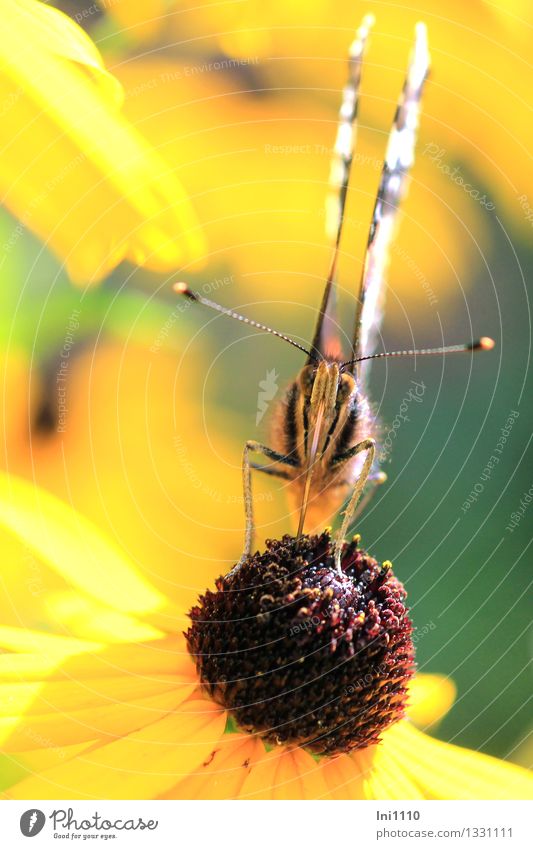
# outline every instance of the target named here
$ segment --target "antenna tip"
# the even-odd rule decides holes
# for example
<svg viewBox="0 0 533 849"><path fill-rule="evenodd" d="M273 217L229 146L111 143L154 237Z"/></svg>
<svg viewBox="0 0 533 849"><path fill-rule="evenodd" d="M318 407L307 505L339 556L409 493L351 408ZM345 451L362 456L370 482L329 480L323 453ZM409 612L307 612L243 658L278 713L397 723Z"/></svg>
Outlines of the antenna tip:
<svg viewBox="0 0 533 849"><path fill-rule="evenodd" d="M186 283L182 282L178 282L173 285L173 291L180 295L184 295L194 300L196 299L194 294L189 288Z"/></svg>
<svg viewBox="0 0 533 849"><path fill-rule="evenodd" d="M494 348L496 342L492 338L488 337L481 337L477 343L476 347L482 350L490 350Z"/></svg>

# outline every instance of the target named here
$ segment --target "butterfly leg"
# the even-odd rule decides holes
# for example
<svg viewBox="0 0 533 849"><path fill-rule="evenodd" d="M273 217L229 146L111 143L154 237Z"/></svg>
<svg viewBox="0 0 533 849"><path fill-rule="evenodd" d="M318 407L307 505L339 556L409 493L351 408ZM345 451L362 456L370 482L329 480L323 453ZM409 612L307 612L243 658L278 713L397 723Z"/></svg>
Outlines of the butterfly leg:
<svg viewBox="0 0 533 849"><path fill-rule="evenodd" d="M364 510L375 494L379 486L387 481L387 473L379 471L373 474L369 474L367 481L368 486L366 492L361 500L358 504L356 509L353 514L352 521L356 519Z"/></svg>
<svg viewBox="0 0 533 849"><path fill-rule="evenodd" d="M297 467L299 464L297 460L291 457L281 454L254 440L248 440L244 446L242 471L243 477L243 487L246 523L245 532L244 550L241 558L236 568L251 555L255 529L253 507L253 501L251 481L251 472L253 465L250 461L249 453L259 453L268 459L291 467ZM261 471L282 477L286 477L284 472L261 467Z"/></svg>
<svg viewBox="0 0 533 849"><path fill-rule="evenodd" d="M256 463L250 463L250 469L261 472L264 474L286 480L291 480L291 475L286 472Z"/></svg>
<svg viewBox="0 0 533 849"><path fill-rule="evenodd" d="M354 513L370 473L371 468L373 464L375 455L375 440L368 438L358 443L336 460L337 464L340 462L346 462L364 450L366 455L361 472L354 486L353 491L346 509L343 515L343 520L334 545L334 552L335 564L338 572L341 573L341 562L342 546L348 530L349 526L353 519Z"/></svg>

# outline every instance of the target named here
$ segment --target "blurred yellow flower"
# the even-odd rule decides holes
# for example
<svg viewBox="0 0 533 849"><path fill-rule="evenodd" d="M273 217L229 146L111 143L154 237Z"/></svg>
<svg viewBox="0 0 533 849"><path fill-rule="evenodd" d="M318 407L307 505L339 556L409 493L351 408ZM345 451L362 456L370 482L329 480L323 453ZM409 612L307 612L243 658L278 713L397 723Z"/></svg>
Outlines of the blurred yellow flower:
<svg viewBox="0 0 533 849"><path fill-rule="evenodd" d="M110 2L103 4L103 10L115 21L120 32L129 40L142 42L150 39L159 34L165 28L167 21L166 15L172 5L172 0L133 0L127 0L127 2ZM84 18L83 11L77 14L78 19L83 24ZM87 12L86 19L90 20L91 13Z"/></svg>
<svg viewBox="0 0 533 849"><path fill-rule="evenodd" d="M244 530L240 465L244 436L240 437L236 421L220 410L203 411L196 403L198 376L206 371L204 361L198 354L178 355L163 348L164 327L159 338L152 339L151 350L136 343L101 343L70 360L60 399L55 374L48 384L29 371L29 363L20 356L5 358L3 390L10 416L11 447L1 460L1 466L47 489L68 502L114 540L160 591L173 597L184 609L192 606L199 591L212 580L213 571L231 563L242 541ZM47 614L68 629L73 615L83 615L64 581L50 574L23 546L0 532L0 546L7 552L0 595L5 622L33 627ZM280 526L268 479L256 486L259 516L268 524L263 531L264 536L274 535ZM169 309L169 332L179 339L176 323L179 313ZM29 589L34 619L30 619L25 599ZM47 404L45 416L42 411L43 399Z"/></svg>
<svg viewBox="0 0 533 849"><path fill-rule="evenodd" d="M0 427L2 434L2 453L0 462L2 466L9 465L11 458L15 457L23 450L26 442L27 426L30 415L30 397L38 404L39 392L38 382L30 376L28 356L23 352L12 348L8 355L5 351L0 351Z"/></svg>
<svg viewBox="0 0 533 849"><path fill-rule="evenodd" d="M14 757L27 775L8 789L5 796L18 799L90 798L241 799L477 799L530 798L533 781L527 771L491 757L434 740L402 718L383 732L381 742L341 756L314 758L301 748L280 745L268 751L256 734L230 733L226 711L204 696L182 632L186 620L182 610L171 603L96 528L59 500L29 483L4 475L0 476L0 521L8 533L20 538L37 557L66 578L81 601L108 609L108 620L102 620L98 641L84 633L85 619L78 620L69 637L2 625L0 629L0 738L7 757ZM439 681L434 676L428 687L412 685L413 700L427 723L434 721L448 706L450 696L438 697ZM132 637L124 640L124 622Z"/></svg>
<svg viewBox="0 0 533 849"><path fill-rule="evenodd" d="M213 70L213 64L187 64L158 59L125 62L117 72L125 88L125 113L172 162L179 163L179 172L192 191L210 247L210 267L222 265L236 272L236 283L244 292L268 299L287 299L314 309L319 302L332 248L325 234L324 211L332 147L337 125L337 111L312 98L287 92L257 94L242 90L242 83L225 70ZM429 306L456 305L486 242L486 229L481 207L440 171L421 153L428 137L424 112L421 121L421 137L409 193L403 206L400 230L393 247L389 284L389 314L403 316L404 309L427 312ZM370 133L364 125L358 136L340 260L340 283L349 305L354 304L389 128ZM385 118L391 119L393 112L384 106ZM395 97L402 87L398 80Z"/></svg>
<svg viewBox="0 0 533 849"><path fill-rule="evenodd" d="M421 19L427 24L432 61L432 78L425 97L422 138L436 145L452 170L459 162L467 164L463 177L496 204L496 212L528 234L530 225L518 200L532 181L533 171L529 154L530 94L533 83L533 70L529 59L533 6L523 0L473 0L467 3L454 0L444 6L436 0L422 0L410 8L403 3L382 3L377 0L330 3L323 0L314 3L248 0L240 3L209 3L187 8L176 2L169 6L167 36L169 44L178 38L183 50L191 55L191 64L201 65L222 51L228 56L252 64L260 85L278 91L291 88L294 101L295 88L335 100L344 81L346 47L363 13L373 12L376 17L363 85L365 102L361 109L362 120L383 132L389 127L415 22Z"/></svg>
<svg viewBox="0 0 533 849"><path fill-rule="evenodd" d="M4 254L10 251L25 226L34 232L64 261L72 278L79 283L103 278L123 258L153 269L166 270L187 264L203 255L204 243L192 207L182 187L165 162L121 115L122 86L104 67L98 51L86 34L68 16L35 0L0 0L2 35L0 42L0 187L3 202L18 218L20 223L3 245Z"/></svg>

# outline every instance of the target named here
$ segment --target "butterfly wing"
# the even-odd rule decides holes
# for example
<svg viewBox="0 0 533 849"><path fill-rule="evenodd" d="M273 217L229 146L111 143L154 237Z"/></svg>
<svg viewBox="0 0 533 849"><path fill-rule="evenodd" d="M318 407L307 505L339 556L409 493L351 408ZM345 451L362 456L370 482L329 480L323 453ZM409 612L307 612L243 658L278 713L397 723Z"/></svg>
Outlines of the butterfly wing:
<svg viewBox="0 0 533 849"><path fill-rule="evenodd" d="M341 355L341 348L335 309L335 284L337 264L350 173L357 133L357 117L363 58L369 32L374 20L372 15L366 15L349 50L348 79L344 88L334 149L329 176L329 188L326 200L325 221L326 233L334 245L333 255L314 333L311 350L314 356L333 358Z"/></svg>
<svg viewBox="0 0 533 849"><path fill-rule="evenodd" d="M425 24L419 23L416 27L415 43L402 92L397 107L389 139L370 228L361 282L353 339L352 359L368 356L375 348L383 313L387 268L389 263L390 247L395 234L399 204L406 193L408 173L413 163L419 118L421 97L425 81L429 72L429 57Z"/></svg>

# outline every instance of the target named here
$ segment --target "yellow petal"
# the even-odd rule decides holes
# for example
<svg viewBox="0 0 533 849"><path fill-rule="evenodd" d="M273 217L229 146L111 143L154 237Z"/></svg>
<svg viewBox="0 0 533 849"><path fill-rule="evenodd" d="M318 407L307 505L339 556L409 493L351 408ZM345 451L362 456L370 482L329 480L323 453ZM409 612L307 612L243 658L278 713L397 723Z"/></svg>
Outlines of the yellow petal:
<svg viewBox="0 0 533 849"><path fill-rule="evenodd" d="M321 767L309 754L301 749L276 748L268 752L263 751L262 756L257 759L242 786L239 797L243 799L308 799L329 798L329 792Z"/></svg>
<svg viewBox="0 0 533 849"><path fill-rule="evenodd" d="M85 639L100 640L107 642L122 642L145 641L158 638L163 636L163 632L146 623L132 616L111 609L76 591L66 590L48 593L46 600L46 609L51 622L59 624L66 629L68 633Z"/></svg>
<svg viewBox="0 0 533 849"><path fill-rule="evenodd" d="M33 4L2 1L2 38L0 44L0 102L4 104L0 134L0 188L5 205L64 261L73 279L82 282L99 280L124 258L157 270L169 270L201 257L205 244L188 197L165 161L116 110L117 87L99 70L99 59L72 22L65 24L64 16ZM47 50L47 27L55 34L49 36L51 48Z"/></svg>
<svg viewBox="0 0 533 849"><path fill-rule="evenodd" d="M376 746L371 769L364 782L366 798L378 800L398 800L402 799L409 800L426 798L414 778L413 773L409 774L402 761L394 758L392 752L392 747L383 742Z"/></svg>
<svg viewBox="0 0 533 849"><path fill-rule="evenodd" d="M135 569L122 553L110 542L106 540L92 523L50 494L20 479L1 473L0 478L0 522L14 533L35 553L71 583L112 608L128 613L145 613L164 606L165 600Z"/></svg>
<svg viewBox="0 0 533 849"><path fill-rule="evenodd" d="M279 760L273 791L273 799L300 799L309 800L326 798L330 797L320 765L308 753L301 749L290 749Z"/></svg>
<svg viewBox="0 0 533 849"><path fill-rule="evenodd" d="M121 736L128 731L153 721L168 710L176 708L196 689L198 682L194 667L191 662L184 672L175 671L180 662L172 657L172 668L165 674L154 672L157 667L157 654L152 650L152 668L146 669L146 647L140 646L140 653L145 655L140 672L137 646L132 645L119 652L113 649L92 656L92 663L86 664L87 657L68 658L56 666L53 680L8 682L0 684L0 727L6 750L21 751L42 746L55 748L107 736Z"/></svg>
<svg viewBox="0 0 533 849"><path fill-rule="evenodd" d="M86 651L94 651L102 646L94 641L85 641L57 635L53 635L28 629L0 626L0 647L10 651L28 653L39 652L44 658L48 655L60 657Z"/></svg>
<svg viewBox="0 0 533 849"><path fill-rule="evenodd" d="M388 747L402 768L421 789L426 798L449 799L531 799L533 795L533 775L525 769L481 753L461 748L429 737L406 722L400 722L384 733L383 746Z"/></svg>
<svg viewBox="0 0 533 849"><path fill-rule="evenodd" d="M161 29L165 28L170 7L167 0L128 0L128 3L109 3L104 7L105 13L114 18L121 27L120 32L130 39L137 41L153 38Z"/></svg>
<svg viewBox="0 0 533 849"><path fill-rule="evenodd" d="M239 795L239 799L267 800L273 799L274 787L279 763L284 754L283 750L274 749L268 752L264 751L259 759L254 763L253 768L243 783Z"/></svg>
<svg viewBox="0 0 533 849"><path fill-rule="evenodd" d="M413 723L419 727L427 728L437 723L451 708L456 696L456 688L454 683L448 676L433 674L419 674L410 682L409 689L408 716Z"/></svg>
<svg viewBox="0 0 533 849"><path fill-rule="evenodd" d="M207 700L190 700L176 711L144 728L114 742L86 751L66 763L52 768L37 776L30 777L11 788L8 794L10 798L27 799L71 798L148 799L162 795L181 778L198 768L207 758L223 734L226 720L224 712Z"/></svg>
<svg viewBox="0 0 533 849"><path fill-rule="evenodd" d="M28 681L37 680L41 680L53 675L61 664L63 655L56 653L46 657L40 654L0 654L0 680L24 680Z"/></svg>
<svg viewBox="0 0 533 849"><path fill-rule="evenodd" d="M110 703L100 707L42 714L33 714L11 717L0 717L0 742L5 751L20 752L42 746L58 747L105 738L121 738L131 731L148 725L176 708L195 688L195 684L186 683L162 694L138 699L130 703Z"/></svg>
<svg viewBox="0 0 533 849"><path fill-rule="evenodd" d="M297 769L290 750L279 754L277 761L275 773L271 791L273 799L278 800L303 799L303 784L300 778L299 770ZM307 754L307 756L312 763L312 758Z"/></svg>
<svg viewBox="0 0 533 849"><path fill-rule="evenodd" d="M42 50L79 64L94 77L95 81L112 104L119 106L123 100L123 89L118 80L106 70L101 56L96 46L83 29L75 24L73 20L59 10L36 0L18 0L14 3L2 0L0 7L3 21L9 19L16 21L17 25L31 32L34 46Z"/></svg>
<svg viewBox="0 0 533 849"><path fill-rule="evenodd" d="M176 355L156 348L155 353L142 346L111 344L87 351L72 363L68 384L69 407L66 432L49 435L40 441L32 440L32 450L18 460L17 471L73 505L112 538L157 589L180 605L177 612L161 607L156 616L143 614L141 618L160 630L175 632L189 627L183 615L218 575L231 569L242 545L243 518L239 458L242 448L237 440L224 435L238 432L233 420L222 426L219 415L209 423L209 440L198 439L204 428L200 409L194 404L198 374L204 366L197 348L180 370L179 390L176 394ZM270 497L272 486L265 477L264 481L257 480L258 520L265 522L263 536L278 536L285 527L275 500ZM10 591L22 611L27 603L24 584L17 586L16 579L10 581ZM170 322L180 313L169 306ZM49 587L46 572L42 578Z"/></svg>
<svg viewBox="0 0 533 849"><path fill-rule="evenodd" d="M42 715L60 713L113 704L125 704L134 700L174 690L188 690L185 698L189 695L190 687L195 687L197 683L194 676L147 676L141 677L120 675L116 677L92 678L80 681L74 680L44 682L12 683L0 685L0 716L10 716L38 714Z"/></svg>
<svg viewBox="0 0 533 849"><path fill-rule="evenodd" d="M166 799L197 799L208 800L237 798L243 783L256 762L265 752L263 743L252 735L225 734L202 764L200 768L161 796Z"/></svg>
<svg viewBox="0 0 533 849"><path fill-rule="evenodd" d="M40 772L58 764L63 763L79 754L84 750L90 747L91 743L84 742L75 744L69 746L41 748L25 752L16 756L16 762L29 774ZM15 756L6 756L11 757L15 760Z"/></svg>
<svg viewBox="0 0 533 849"><path fill-rule="evenodd" d="M356 761L347 755L340 755L338 757L324 760L322 764L322 772L330 795L333 799L342 800L357 800L364 799L364 786L363 782L364 774L359 765Z"/></svg>
<svg viewBox="0 0 533 849"><path fill-rule="evenodd" d="M419 799L424 797L416 782L393 756L392 747L382 743L345 755L323 762L322 767L325 779L331 796L336 799L369 799L376 800L409 799Z"/></svg>
<svg viewBox="0 0 533 849"><path fill-rule="evenodd" d="M146 643L118 644L99 651L85 649L83 653L76 653L66 657L56 650L48 656L41 654L0 654L0 680L52 680L100 678L106 676L116 677L122 674L138 676L163 675L194 675L194 665L186 648L184 638L177 635L164 640L156 640Z"/></svg>

